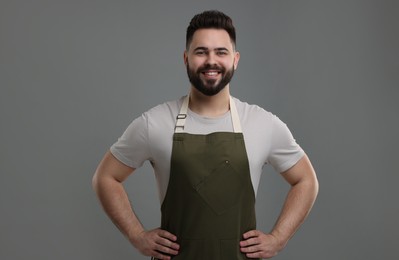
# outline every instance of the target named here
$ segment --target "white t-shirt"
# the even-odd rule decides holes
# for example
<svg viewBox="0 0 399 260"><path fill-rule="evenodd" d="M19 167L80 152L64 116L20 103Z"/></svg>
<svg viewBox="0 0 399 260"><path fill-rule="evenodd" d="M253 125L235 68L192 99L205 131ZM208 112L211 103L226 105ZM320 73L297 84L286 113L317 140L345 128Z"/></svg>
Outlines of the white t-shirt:
<svg viewBox="0 0 399 260"><path fill-rule="evenodd" d="M116 143L112 145L110 151L121 162L133 168L140 168L147 159L153 167L158 187L160 203L162 203L166 193L169 179L173 137L177 114L178 114L184 98L161 104L144 113L131 123ZM251 105L234 98L241 124L250 167L251 180L256 194L264 164L271 164L275 170L281 173L295 165L305 153L296 142L288 128L279 118L256 105ZM217 118L206 118L188 110L184 131L193 134L207 134L215 132L233 132L233 129L230 112Z"/></svg>

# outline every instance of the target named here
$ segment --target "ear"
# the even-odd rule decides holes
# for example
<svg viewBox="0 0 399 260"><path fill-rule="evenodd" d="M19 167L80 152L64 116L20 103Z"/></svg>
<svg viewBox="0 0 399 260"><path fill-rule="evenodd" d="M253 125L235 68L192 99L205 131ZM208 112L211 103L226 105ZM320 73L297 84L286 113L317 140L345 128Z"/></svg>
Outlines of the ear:
<svg viewBox="0 0 399 260"><path fill-rule="evenodd" d="M188 57L187 52L185 49L183 57L184 59L184 64L187 65L188 63Z"/></svg>
<svg viewBox="0 0 399 260"><path fill-rule="evenodd" d="M240 58L240 53L239 52L235 52L234 57L234 70L236 70L238 66L238 62Z"/></svg>

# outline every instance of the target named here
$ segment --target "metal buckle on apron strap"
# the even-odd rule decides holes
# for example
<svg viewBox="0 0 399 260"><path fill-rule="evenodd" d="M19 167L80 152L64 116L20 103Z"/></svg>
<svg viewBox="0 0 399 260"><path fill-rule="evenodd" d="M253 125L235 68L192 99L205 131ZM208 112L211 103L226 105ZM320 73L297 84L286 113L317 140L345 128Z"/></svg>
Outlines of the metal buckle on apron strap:
<svg viewBox="0 0 399 260"><path fill-rule="evenodd" d="M187 114L183 114L179 113L176 117L177 121L176 122L175 129L175 133L176 131L180 131L184 130L185 120L187 118Z"/></svg>
<svg viewBox="0 0 399 260"><path fill-rule="evenodd" d="M178 114L176 118L177 119L185 119L187 116L187 114Z"/></svg>

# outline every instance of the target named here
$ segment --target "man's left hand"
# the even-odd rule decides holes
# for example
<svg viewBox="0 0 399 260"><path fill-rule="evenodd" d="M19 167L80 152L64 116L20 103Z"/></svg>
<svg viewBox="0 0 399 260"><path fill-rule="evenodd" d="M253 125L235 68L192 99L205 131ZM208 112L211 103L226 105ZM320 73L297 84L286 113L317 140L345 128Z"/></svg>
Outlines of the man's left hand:
<svg viewBox="0 0 399 260"><path fill-rule="evenodd" d="M249 258L264 258L268 259L273 257L278 254L279 250L280 252L284 246L282 244L274 235L270 234L266 234L260 231L256 230L252 230L243 234L244 239L240 243L240 248L241 252L245 254Z"/></svg>

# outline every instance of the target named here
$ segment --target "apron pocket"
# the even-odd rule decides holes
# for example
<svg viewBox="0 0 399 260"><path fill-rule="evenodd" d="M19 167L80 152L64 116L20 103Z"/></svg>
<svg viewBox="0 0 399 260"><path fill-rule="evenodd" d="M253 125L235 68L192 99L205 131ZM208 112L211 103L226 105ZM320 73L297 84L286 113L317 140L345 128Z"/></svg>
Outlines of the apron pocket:
<svg viewBox="0 0 399 260"><path fill-rule="evenodd" d="M231 208L239 203L242 192L245 185L240 177L238 172L234 169L229 161L226 161L220 166L216 169L208 176L201 182L194 187L194 188L198 193L204 200L208 205L217 215L221 215Z"/></svg>

